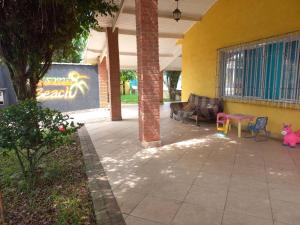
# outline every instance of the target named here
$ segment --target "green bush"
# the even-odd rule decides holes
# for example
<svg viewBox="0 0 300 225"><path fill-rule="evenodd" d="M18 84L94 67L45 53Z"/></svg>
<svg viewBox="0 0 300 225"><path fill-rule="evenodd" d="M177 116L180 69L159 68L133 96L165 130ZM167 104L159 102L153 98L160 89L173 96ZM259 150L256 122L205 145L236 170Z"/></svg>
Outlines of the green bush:
<svg viewBox="0 0 300 225"><path fill-rule="evenodd" d="M34 184L38 175L37 171L41 160L61 146L68 144L70 140L70 135L76 132L78 128L80 128L81 124L75 125L68 115L65 115L58 111L46 108L42 108L41 104L34 100L27 100L14 105L0 111L0 152L4 157L9 152L14 152L18 160L20 167L25 179L31 187Z"/></svg>

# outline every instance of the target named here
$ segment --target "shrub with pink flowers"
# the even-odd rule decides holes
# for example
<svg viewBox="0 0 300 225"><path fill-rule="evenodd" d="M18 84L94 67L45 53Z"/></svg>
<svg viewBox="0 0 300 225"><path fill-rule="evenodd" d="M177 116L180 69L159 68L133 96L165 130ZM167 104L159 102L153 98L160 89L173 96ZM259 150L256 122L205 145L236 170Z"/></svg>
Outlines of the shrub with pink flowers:
<svg viewBox="0 0 300 225"><path fill-rule="evenodd" d="M71 135L75 133L83 124L75 124L69 116L58 111L47 108L43 108L40 103L34 100L26 100L14 105L0 111L0 154L5 157L9 152L13 152L17 158L24 177L30 186L34 185L36 179L39 166L42 159L60 147L69 144L71 140Z"/></svg>

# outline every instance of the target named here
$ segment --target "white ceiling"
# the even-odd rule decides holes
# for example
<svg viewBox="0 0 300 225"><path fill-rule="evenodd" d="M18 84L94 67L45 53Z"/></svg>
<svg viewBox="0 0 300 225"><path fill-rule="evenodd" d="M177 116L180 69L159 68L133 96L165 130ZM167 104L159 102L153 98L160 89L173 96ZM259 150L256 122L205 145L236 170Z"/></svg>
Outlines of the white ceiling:
<svg viewBox="0 0 300 225"><path fill-rule="evenodd" d="M176 2L173 0L158 0L158 7L159 39L160 70L181 70L181 45L176 44L178 39L183 38L184 34L189 30L194 23L201 20L201 18L217 0L179 0L179 8L182 12L182 19L177 23L172 17L172 13L176 6ZM121 69L137 69L136 42L136 37L135 33L136 29L135 10L135 0L119 0L115 3L119 4L120 12L115 15L114 18L108 17L99 17L98 19L100 27L119 27L119 40L120 62ZM84 63L96 64L99 58L106 56L106 36L105 32L98 32L91 29L84 57Z"/></svg>

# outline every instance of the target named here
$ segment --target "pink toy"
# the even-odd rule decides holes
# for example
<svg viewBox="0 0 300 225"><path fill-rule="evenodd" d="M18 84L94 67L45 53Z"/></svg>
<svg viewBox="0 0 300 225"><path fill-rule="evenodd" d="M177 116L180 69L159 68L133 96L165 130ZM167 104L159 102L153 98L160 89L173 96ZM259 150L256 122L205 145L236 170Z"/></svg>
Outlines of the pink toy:
<svg viewBox="0 0 300 225"><path fill-rule="evenodd" d="M283 124L283 129L281 133L284 137L283 142L283 144L292 147L296 147L296 144L299 143L300 143L300 131L293 132L291 123L290 125Z"/></svg>

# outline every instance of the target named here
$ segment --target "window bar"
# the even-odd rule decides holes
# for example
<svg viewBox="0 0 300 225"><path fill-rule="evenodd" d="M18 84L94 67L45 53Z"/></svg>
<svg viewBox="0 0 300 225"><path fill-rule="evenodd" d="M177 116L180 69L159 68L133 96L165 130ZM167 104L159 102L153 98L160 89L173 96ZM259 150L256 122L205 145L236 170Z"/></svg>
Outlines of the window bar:
<svg viewBox="0 0 300 225"><path fill-rule="evenodd" d="M230 83L229 94L231 96L233 96L232 92L233 86L233 69L234 71L233 65L234 67L233 61L233 57L234 55L232 51L230 55L229 72Z"/></svg>
<svg viewBox="0 0 300 225"><path fill-rule="evenodd" d="M287 68L288 68L287 82L286 87L286 93L287 93L285 101L287 103L290 98L290 91L291 81L290 83L291 79L292 65L292 43L290 39L289 44L289 58L287 62L288 66Z"/></svg>
<svg viewBox="0 0 300 225"><path fill-rule="evenodd" d="M224 96L227 96L227 88L226 90L227 82L227 67L228 57L228 53L227 51L224 55L224 72L223 70L224 74L224 81L223 79L224 85Z"/></svg>
<svg viewBox="0 0 300 225"><path fill-rule="evenodd" d="M239 64L240 56L240 49L238 49L236 55L236 77L235 92L235 96L239 98L239 87L240 77L239 79L240 75L240 62Z"/></svg>
<svg viewBox="0 0 300 225"><path fill-rule="evenodd" d="M231 53L230 52L227 54L226 67L226 96L230 96L230 86L231 88L230 79L230 57Z"/></svg>
<svg viewBox="0 0 300 225"><path fill-rule="evenodd" d="M291 43L289 39L288 46L288 51L286 63L286 72L285 76L286 74L285 81L286 81L285 84L285 92L284 105L286 108L287 104L286 103L288 99L289 82L290 78L291 64L291 57L292 51L291 46L292 48Z"/></svg>
<svg viewBox="0 0 300 225"><path fill-rule="evenodd" d="M252 99L255 99L256 96L255 91L256 88L255 87L256 82L255 84L256 77L254 76L256 76L257 60L257 49L256 45L253 51L253 60L254 58L253 63L252 77L251 81L252 79L252 92L251 96L252 94Z"/></svg>
<svg viewBox="0 0 300 225"><path fill-rule="evenodd" d="M284 101L285 99L285 107L288 105L286 104L289 99L289 93L290 95L289 91L291 75L291 70L292 66L291 68L292 51L292 44L289 39L289 45L288 56L287 65L286 82L285 89L286 95Z"/></svg>
<svg viewBox="0 0 300 225"><path fill-rule="evenodd" d="M219 64L220 62L219 77L219 97L223 97L224 95L224 89L223 85L224 81L223 83L224 77L224 59L225 61L224 55L225 53L221 51L220 50L219 60L220 60Z"/></svg>
<svg viewBox="0 0 300 225"><path fill-rule="evenodd" d="M246 66L246 55L245 57L246 48L242 47L242 51L243 57L241 62L243 70L242 68L242 74L241 79L242 77L241 84L241 97L239 98L243 99L244 97L245 80Z"/></svg>
<svg viewBox="0 0 300 225"><path fill-rule="evenodd" d="M281 64L281 75L280 82L279 95L279 99L283 99L284 87L284 76L285 60L286 60L285 58L286 46L285 48L286 44L286 40L284 40L283 43L283 51L282 56L283 54L282 58L283 57ZM283 106L283 102L281 100L279 104L281 106Z"/></svg>
<svg viewBox="0 0 300 225"><path fill-rule="evenodd" d="M270 67L266 69L268 69L269 78L268 76L268 82L267 95L267 99L270 100L271 94L271 79L270 74L271 70ZM272 57L273 59L272 55L273 51L273 46L271 43L270 47L271 45L270 50L270 52L268 52L268 59L271 60L270 64L271 62L272 64Z"/></svg>
<svg viewBox="0 0 300 225"><path fill-rule="evenodd" d="M244 49L242 48L240 48L239 51L239 64L238 62L239 68L239 76L238 91L238 95L239 99L242 99L243 95L242 93L243 85L243 79L244 67L243 63L244 53L243 54Z"/></svg>
<svg viewBox="0 0 300 225"><path fill-rule="evenodd" d="M276 53L277 49L277 44L273 43L272 44L272 50L271 57L273 64L270 64L273 66L270 69L271 76L269 80L270 84L269 93L270 91L269 100L268 102L270 106L271 105L275 102L274 94L276 93L274 92L276 77L276 71L277 57Z"/></svg>
<svg viewBox="0 0 300 225"><path fill-rule="evenodd" d="M216 97L220 97L222 96L221 91L222 85L221 87L222 71L222 61L223 63L221 52L222 51L218 50L217 55L217 61L218 59L217 63L218 67L217 66L216 81L217 85L216 90Z"/></svg>
<svg viewBox="0 0 300 225"><path fill-rule="evenodd" d="M288 69L289 53L289 40L287 39L285 47L284 64L284 70L282 76L283 74L283 91L282 106L285 107L286 107L287 91L287 85L288 81L287 83L288 77Z"/></svg>
<svg viewBox="0 0 300 225"><path fill-rule="evenodd" d="M244 53L245 61L244 59L245 64L244 65L244 75L243 73L244 77L243 90L243 96L246 100L247 99L248 93L247 89L248 83L248 67L249 69L248 62L249 60L248 53L245 49Z"/></svg>
<svg viewBox="0 0 300 225"><path fill-rule="evenodd" d="M266 83L264 97L267 102L265 103L268 104L270 103L270 66L266 65ZM272 63L268 61L271 59L272 62L272 54L271 54L273 49L272 49L272 45L270 45L271 47L269 48L268 49L268 45L265 46L266 50L266 61L267 65L268 63Z"/></svg>
<svg viewBox="0 0 300 225"><path fill-rule="evenodd" d="M228 60L228 66L227 64L228 68L228 71L227 69L228 75L227 74L228 78L228 85L229 83L228 87L229 85L228 92L228 96L231 96L232 80L232 61L231 56L232 58L232 53L230 52Z"/></svg>
<svg viewBox="0 0 300 225"><path fill-rule="evenodd" d="M297 72L298 82L297 86L298 96L297 100L298 108L300 108L300 46L298 52L299 57L297 58L299 58L298 61L298 70Z"/></svg>
<svg viewBox="0 0 300 225"><path fill-rule="evenodd" d="M288 65L287 61L288 63L289 48L289 44L288 39L285 46L284 63L284 67L283 74L282 74L284 78L283 81L283 91L282 102L282 106L285 107L285 102L287 93L286 90L287 77L288 71Z"/></svg>
<svg viewBox="0 0 300 225"><path fill-rule="evenodd" d="M249 100L250 95L251 97L252 95L251 91L252 87L252 67L253 63L252 59L253 55L253 50L252 48L249 52L249 69L248 82L248 86L247 88L248 92L248 96L247 96Z"/></svg>
<svg viewBox="0 0 300 225"><path fill-rule="evenodd" d="M266 69L265 74L266 74L265 87L264 99L268 102L266 103L269 104L269 97L270 85L269 72L270 74L269 67L270 66L266 65ZM266 64L268 63L270 59L269 54L270 56L270 49L273 50L271 49L273 48L268 49L268 45L265 46L266 50Z"/></svg>
<svg viewBox="0 0 300 225"><path fill-rule="evenodd" d="M253 59L254 59L252 63L253 64L252 68L251 77L251 97L252 99L255 98L255 80L254 82L255 78L255 74L256 62L256 48L254 48L253 51L252 56L253 54Z"/></svg>
<svg viewBox="0 0 300 225"><path fill-rule="evenodd" d="M295 44L297 43L294 41L292 42L291 43L291 61L290 74L289 91L289 98L291 102L294 102L294 90L295 76L296 78L295 74L295 70L296 54L296 48L297 46L295 45L295 48L293 48L294 44Z"/></svg>
<svg viewBox="0 0 300 225"><path fill-rule="evenodd" d="M296 42L298 42L297 57L296 66L297 64L296 72L296 74L295 72L297 78L296 85L296 94L295 101L298 107L299 108L300 98L300 89L299 91L300 87L300 65L299 67L300 61L300 50L299 41Z"/></svg>
<svg viewBox="0 0 300 225"><path fill-rule="evenodd" d="M297 92L296 94L297 90L297 82L298 78L297 75L299 60L298 47L299 49L299 41L294 42L296 43L294 55L295 60L294 62L292 74L293 74L292 91L293 94L292 95L293 103L296 103L297 101L297 96L296 98Z"/></svg>
<svg viewBox="0 0 300 225"><path fill-rule="evenodd" d="M230 82L230 78L229 74L230 70L229 66L230 62L230 53L231 52L227 53L226 62L225 79L226 77L225 83L226 87L225 85L225 95L228 96L229 96Z"/></svg>
<svg viewBox="0 0 300 225"><path fill-rule="evenodd" d="M269 101L268 101L270 105L273 101L273 97L274 99L273 92L274 91L273 88L275 76L275 70L276 66L275 68L276 60L276 45L273 44L275 43L272 43L271 48L271 52L270 56L271 60L271 65L269 69L269 72L271 76L269 78ZM274 67L274 69L272 72L272 67ZM273 75L272 73L273 71Z"/></svg>
<svg viewBox="0 0 300 225"><path fill-rule="evenodd" d="M226 65L227 57L227 53L228 52L224 51L221 56L222 58L222 76L221 80L222 78L221 82L222 92L221 92L223 97L227 96L226 95Z"/></svg>
<svg viewBox="0 0 300 225"><path fill-rule="evenodd" d="M266 58L266 46L265 44L262 48L262 62L261 73L262 79L261 77L261 82L260 87L261 85L260 96L263 100L265 95L266 79L266 64L265 66Z"/></svg>
<svg viewBox="0 0 300 225"><path fill-rule="evenodd" d="M249 68L248 71L248 77L247 75L248 79L247 92L248 92L247 95L247 99L250 99L251 93L251 89L252 73L252 57L251 59L252 55L252 51L253 52L251 48L248 52L249 52L248 63Z"/></svg>
<svg viewBox="0 0 300 225"><path fill-rule="evenodd" d="M230 62L231 71L230 69L231 74L230 76L231 80L230 84L231 84L230 92L230 96L234 96L234 84L235 68L235 52L232 52Z"/></svg>
<svg viewBox="0 0 300 225"><path fill-rule="evenodd" d="M245 77L244 91L244 95L247 99L248 95L248 79L249 81L248 77L249 78L248 74L249 68L249 51L246 51L245 50L245 55L246 57L246 52L247 52L247 58L244 60L246 60L245 67L244 77Z"/></svg>
<svg viewBox="0 0 300 225"><path fill-rule="evenodd" d="M260 54L260 50L258 46L256 46L255 62L254 77L253 93L256 100L258 96L257 95L257 89L260 87L257 87L258 75L259 59Z"/></svg>
<svg viewBox="0 0 300 225"><path fill-rule="evenodd" d="M219 94L221 98L222 97L224 96L224 85L223 87L224 81L224 66L225 56L224 58L225 52L220 51L220 66L219 75L220 73L219 78L220 86L220 90Z"/></svg>
<svg viewBox="0 0 300 225"><path fill-rule="evenodd" d="M295 77L296 77L294 72L295 72L296 53L296 48L297 46L293 44L297 44L296 43L294 40L292 43L291 41L291 60L290 64L291 64L290 70L290 74L289 91L289 98L292 103L294 100L294 89ZM292 47L295 46L295 48Z"/></svg>
<svg viewBox="0 0 300 225"><path fill-rule="evenodd" d="M275 46L275 50L274 63L275 64L274 67L274 77L272 91L273 92L272 95L272 102L274 103L276 99L277 91L278 93L277 89L277 85L278 75L279 74L277 70L278 70L279 60L280 58L279 53L280 47L280 43L277 43L273 46Z"/></svg>
<svg viewBox="0 0 300 225"><path fill-rule="evenodd" d="M238 49L235 53L234 60L235 67L234 72L234 96L237 97L238 95L238 82L239 66L238 61L239 55L239 51Z"/></svg>
<svg viewBox="0 0 300 225"><path fill-rule="evenodd" d="M235 85L234 87L235 73L235 69L236 65L235 62L235 52L232 52L231 63L231 84L230 95L233 96L234 96L234 91Z"/></svg>

